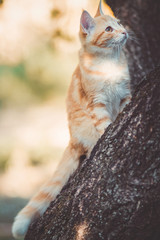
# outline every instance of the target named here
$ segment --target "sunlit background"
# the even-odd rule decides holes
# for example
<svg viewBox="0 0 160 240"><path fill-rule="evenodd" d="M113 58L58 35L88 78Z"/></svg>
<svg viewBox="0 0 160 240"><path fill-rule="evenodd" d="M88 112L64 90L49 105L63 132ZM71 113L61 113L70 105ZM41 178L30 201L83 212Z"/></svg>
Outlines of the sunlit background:
<svg viewBox="0 0 160 240"><path fill-rule="evenodd" d="M11 234L11 224L15 215L20 208L26 203L29 198L44 181L51 176L61 156L69 138L65 108L65 99L71 76L78 62L78 50L80 46L78 38L79 24L79 20L83 8L89 10L91 14L95 13L98 0L30 0L0 0L0 239L12 239Z"/></svg>

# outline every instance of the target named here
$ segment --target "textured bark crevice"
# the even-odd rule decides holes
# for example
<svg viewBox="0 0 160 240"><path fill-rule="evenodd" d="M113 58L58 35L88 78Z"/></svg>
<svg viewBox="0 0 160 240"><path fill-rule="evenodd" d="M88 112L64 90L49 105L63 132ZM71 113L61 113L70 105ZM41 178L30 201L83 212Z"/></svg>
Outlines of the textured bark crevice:
<svg viewBox="0 0 160 240"><path fill-rule="evenodd" d="M160 1L142 0L107 0L107 3L111 6L113 10L118 12L119 17L135 34L138 38L139 43L132 41L128 41L126 52L129 59L133 90L134 94L131 102L118 117L114 123L108 128L93 150L90 159L82 162L77 170L63 189L56 199L47 210L44 215L31 225L27 234L24 240L102 240L160 240L160 133L160 67L156 67L160 62L160 56L159 45L160 39L159 28L160 16L159 12L160 6Z"/></svg>

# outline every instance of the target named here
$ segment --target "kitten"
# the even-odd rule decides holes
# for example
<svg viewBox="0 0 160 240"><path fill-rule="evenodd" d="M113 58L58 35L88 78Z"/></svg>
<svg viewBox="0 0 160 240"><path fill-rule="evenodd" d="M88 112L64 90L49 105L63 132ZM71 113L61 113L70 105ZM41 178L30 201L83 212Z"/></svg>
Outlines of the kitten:
<svg viewBox="0 0 160 240"><path fill-rule="evenodd" d="M80 32L81 48L79 52L79 64L74 72L71 84L68 92L67 105L68 118L70 134L70 141L68 146L65 151L61 161L53 177L46 184L42 186L40 190L18 214L15 219L12 230L14 237L17 238L25 235L31 222L36 218L42 215L50 204L50 202L54 200L70 176L77 168L81 159L88 158L94 146L104 131L116 118L118 114L122 111L124 107L130 100L130 79L127 61L123 51L123 47L125 44L128 37L128 34L125 29L114 15L109 6L107 9L107 14L104 15L101 8L101 0L96 15L93 19L87 11L83 11L80 20Z"/></svg>

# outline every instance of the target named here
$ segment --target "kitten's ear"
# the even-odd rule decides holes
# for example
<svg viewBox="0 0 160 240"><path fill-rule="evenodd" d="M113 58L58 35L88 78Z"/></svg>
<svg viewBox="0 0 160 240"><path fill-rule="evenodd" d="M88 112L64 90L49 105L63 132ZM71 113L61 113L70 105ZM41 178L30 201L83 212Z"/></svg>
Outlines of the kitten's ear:
<svg viewBox="0 0 160 240"><path fill-rule="evenodd" d="M96 17L104 15L103 11L102 10L102 0L100 0L99 4L96 15L94 16Z"/></svg>
<svg viewBox="0 0 160 240"><path fill-rule="evenodd" d="M102 0L100 0L100 1L97 12L95 16L96 17L104 15L108 15L112 17L116 18L112 10L108 4L105 4L105 8L104 6L105 10L105 14L103 13L102 8Z"/></svg>
<svg viewBox="0 0 160 240"><path fill-rule="evenodd" d="M81 29L85 34L89 34L92 29L93 29L95 25L95 21L94 20L88 12L84 10L82 13L80 21Z"/></svg>

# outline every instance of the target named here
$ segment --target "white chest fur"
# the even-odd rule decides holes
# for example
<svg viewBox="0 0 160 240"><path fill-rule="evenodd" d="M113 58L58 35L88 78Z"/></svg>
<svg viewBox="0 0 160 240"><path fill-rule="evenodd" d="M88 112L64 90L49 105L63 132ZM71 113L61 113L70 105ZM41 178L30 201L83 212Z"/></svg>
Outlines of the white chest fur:
<svg viewBox="0 0 160 240"><path fill-rule="evenodd" d="M88 86L89 86L88 91L92 94L94 95L94 100L95 104L100 102L105 104L113 120L115 118L119 112L120 104L121 100L125 98L130 95L130 90L129 86L130 78L127 64L124 62L125 63L120 63L117 61L103 61L105 62L96 63L96 65L92 65L91 69L95 74L90 78L88 78L89 83Z"/></svg>

